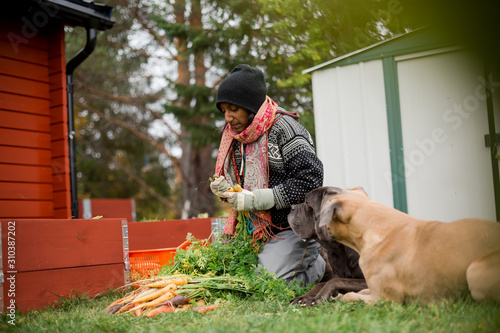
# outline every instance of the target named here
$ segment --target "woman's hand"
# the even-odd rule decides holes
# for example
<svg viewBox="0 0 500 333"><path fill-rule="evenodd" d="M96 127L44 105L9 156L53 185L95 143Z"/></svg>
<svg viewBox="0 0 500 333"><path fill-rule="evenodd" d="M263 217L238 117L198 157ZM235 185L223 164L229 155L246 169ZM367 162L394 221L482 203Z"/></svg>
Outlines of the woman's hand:
<svg viewBox="0 0 500 333"><path fill-rule="evenodd" d="M226 181L224 176L219 176L218 178L215 174L214 176L215 180L210 183L210 187L212 192L219 197L223 197L223 194L232 186L230 182Z"/></svg>

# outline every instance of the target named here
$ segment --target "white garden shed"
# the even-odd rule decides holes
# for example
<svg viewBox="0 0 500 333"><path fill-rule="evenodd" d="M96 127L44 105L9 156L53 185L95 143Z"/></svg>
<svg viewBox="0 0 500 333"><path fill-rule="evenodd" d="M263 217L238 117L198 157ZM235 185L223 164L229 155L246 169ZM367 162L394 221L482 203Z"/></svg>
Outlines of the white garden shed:
<svg viewBox="0 0 500 333"><path fill-rule="evenodd" d="M500 117L500 77L490 62L471 49L451 41L427 28L414 31L338 58L303 71L312 75L312 81L317 151L319 158L324 162L325 174L324 184L344 188L362 186L372 199L423 219L449 221L466 217L476 217L500 221L499 141Z"/></svg>

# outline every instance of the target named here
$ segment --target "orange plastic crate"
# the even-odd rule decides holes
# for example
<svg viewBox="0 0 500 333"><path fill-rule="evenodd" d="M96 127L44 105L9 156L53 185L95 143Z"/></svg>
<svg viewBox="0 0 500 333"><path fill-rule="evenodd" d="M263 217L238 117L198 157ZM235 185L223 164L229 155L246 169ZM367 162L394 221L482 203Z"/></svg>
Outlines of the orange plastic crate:
<svg viewBox="0 0 500 333"><path fill-rule="evenodd" d="M131 266L130 271L132 281L140 278L149 277L158 273L161 266L169 263L175 256L177 250L180 249L186 250L190 247L191 243L190 241L186 241L176 248L168 248L144 250L129 251L129 258Z"/></svg>

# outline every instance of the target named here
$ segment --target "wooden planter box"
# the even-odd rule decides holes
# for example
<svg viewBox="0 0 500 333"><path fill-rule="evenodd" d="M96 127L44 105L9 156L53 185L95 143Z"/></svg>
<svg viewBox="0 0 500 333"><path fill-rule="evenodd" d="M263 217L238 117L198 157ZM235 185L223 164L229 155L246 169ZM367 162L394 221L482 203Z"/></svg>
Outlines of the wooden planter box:
<svg viewBox="0 0 500 333"><path fill-rule="evenodd" d="M9 312L13 305L23 312L33 309L40 309L52 304L61 298L86 292L89 297L110 289L123 285L125 280L124 249L123 229L126 225L126 220L116 219L82 220L41 219L39 220L1 220L2 236L2 263L4 275L3 283L4 311Z"/></svg>
<svg viewBox="0 0 500 333"><path fill-rule="evenodd" d="M195 238L207 239L212 231L213 218L146 222L129 222L125 219L117 218L104 218L102 219L0 219L1 227L1 237L3 284L0 290L0 312L10 312L14 307L24 313L33 309L41 309L52 304L61 298L84 293L90 296L124 285L128 279L129 267L129 250L144 250L177 247L185 241L187 233L192 233Z"/></svg>
<svg viewBox="0 0 500 333"><path fill-rule="evenodd" d="M188 232L198 239L205 239L209 237L212 231L212 222L213 218L200 218L198 219L193 219L141 222L128 222L129 242L130 250L137 250L154 249L176 247L185 241Z"/></svg>

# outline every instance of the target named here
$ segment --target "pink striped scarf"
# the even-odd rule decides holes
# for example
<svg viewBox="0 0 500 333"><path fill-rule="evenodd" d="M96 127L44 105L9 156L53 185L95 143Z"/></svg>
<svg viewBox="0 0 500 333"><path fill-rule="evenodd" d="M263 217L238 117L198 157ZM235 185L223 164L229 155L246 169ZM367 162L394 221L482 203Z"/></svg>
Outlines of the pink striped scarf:
<svg viewBox="0 0 500 333"><path fill-rule="evenodd" d="M277 103L267 96L265 100L251 123L245 130L238 134L233 131L228 123L223 132L217 158L215 173L217 175L223 175L231 180L233 184L237 184L237 172L231 162L232 149L234 140L247 144L245 152L246 157L245 161L244 188L250 191L257 189L268 188L269 175L268 172L268 138L267 133L274 123L278 107ZM254 217L252 222L254 224L248 229L253 232L253 238L258 239L270 234L268 228L272 225L270 211L259 211ZM237 212L232 210L225 224L224 233L234 235L237 222Z"/></svg>

